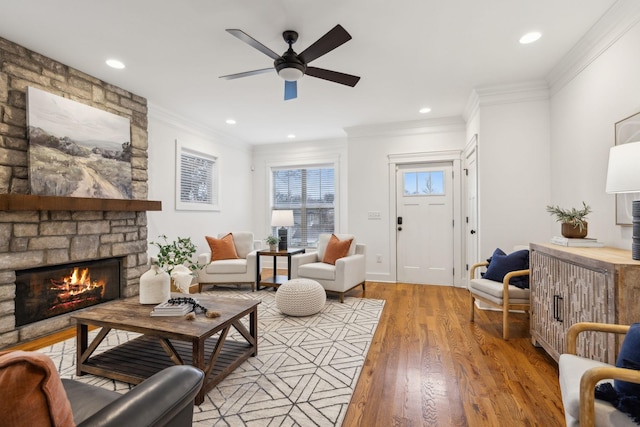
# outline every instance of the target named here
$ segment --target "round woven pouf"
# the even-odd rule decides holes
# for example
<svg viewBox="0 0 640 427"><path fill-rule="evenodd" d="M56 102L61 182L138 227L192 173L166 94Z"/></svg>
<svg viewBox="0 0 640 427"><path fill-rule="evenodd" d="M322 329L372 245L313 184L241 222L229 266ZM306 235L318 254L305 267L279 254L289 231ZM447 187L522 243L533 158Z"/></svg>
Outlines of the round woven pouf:
<svg viewBox="0 0 640 427"><path fill-rule="evenodd" d="M284 314L292 316L309 316L317 313L324 307L326 300L326 293L321 284L313 280L300 278L289 280L278 287L275 298L276 305L280 311Z"/></svg>

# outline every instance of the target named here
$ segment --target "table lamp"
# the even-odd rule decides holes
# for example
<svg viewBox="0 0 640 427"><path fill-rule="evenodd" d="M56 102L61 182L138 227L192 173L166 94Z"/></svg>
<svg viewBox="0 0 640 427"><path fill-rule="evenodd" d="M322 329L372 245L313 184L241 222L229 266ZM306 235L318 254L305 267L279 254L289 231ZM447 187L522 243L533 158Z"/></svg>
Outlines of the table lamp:
<svg viewBox="0 0 640 427"><path fill-rule="evenodd" d="M640 192L640 142L633 142L615 146L610 149L606 187L606 193L629 193ZM636 200L632 202L632 259L636 260L640 260L640 200Z"/></svg>
<svg viewBox="0 0 640 427"><path fill-rule="evenodd" d="M281 251L287 250L287 227L294 226L294 221L293 210L273 210L272 213L271 227L280 227L278 230L278 235L280 239L278 248L280 252Z"/></svg>

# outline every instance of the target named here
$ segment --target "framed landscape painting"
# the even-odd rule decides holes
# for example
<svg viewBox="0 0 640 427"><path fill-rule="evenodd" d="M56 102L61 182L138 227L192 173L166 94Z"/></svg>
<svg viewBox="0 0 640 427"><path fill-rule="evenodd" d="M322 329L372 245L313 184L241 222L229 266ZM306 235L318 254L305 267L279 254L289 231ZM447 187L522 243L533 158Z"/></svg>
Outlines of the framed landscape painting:
<svg viewBox="0 0 640 427"><path fill-rule="evenodd" d="M31 87L27 87L27 111L29 150L29 178L31 194L36 195L100 198L111 199L132 199L132 187L130 127L129 119Z"/></svg>
<svg viewBox="0 0 640 427"><path fill-rule="evenodd" d="M618 145L627 143L640 141L640 112L615 123L615 145ZM640 200L640 193L627 193L623 194L615 194L616 204L616 225L632 225L632 215L631 213L632 201L636 200Z"/></svg>

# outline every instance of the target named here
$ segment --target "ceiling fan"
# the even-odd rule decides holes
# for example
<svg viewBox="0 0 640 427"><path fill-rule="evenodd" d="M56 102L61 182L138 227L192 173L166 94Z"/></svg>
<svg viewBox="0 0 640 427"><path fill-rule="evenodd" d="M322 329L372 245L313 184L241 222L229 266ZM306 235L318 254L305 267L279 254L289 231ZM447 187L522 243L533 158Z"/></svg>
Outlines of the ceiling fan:
<svg viewBox="0 0 640 427"><path fill-rule="evenodd" d="M285 80L284 100L297 98L297 80L306 75L353 87L358 83L360 77L306 65L321 56L333 50L348 41L352 38L346 30L340 25L336 26L299 54L292 50L292 45L298 40L298 33L291 30L283 31L283 37L289 48L284 54L279 55L241 30L237 29L227 29L226 31L274 60L274 67L267 68L233 74L219 77L226 79L236 79L270 72L275 69L279 76Z"/></svg>

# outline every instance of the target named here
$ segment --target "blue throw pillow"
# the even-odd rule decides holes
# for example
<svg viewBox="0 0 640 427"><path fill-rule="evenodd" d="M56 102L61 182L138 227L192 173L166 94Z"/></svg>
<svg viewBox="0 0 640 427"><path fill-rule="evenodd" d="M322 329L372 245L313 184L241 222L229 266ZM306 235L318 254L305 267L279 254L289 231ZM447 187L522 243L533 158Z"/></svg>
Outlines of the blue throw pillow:
<svg viewBox="0 0 640 427"><path fill-rule="evenodd" d="M616 367L640 370L640 323L633 323L624 338L616 363ZM640 398L640 384L633 383L619 380L614 380L614 388L619 394L628 395L633 395Z"/></svg>
<svg viewBox="0 0 640 427"><path fill-rule="evenodd" d="M502 282L506 274L513 271L529 269L529 251L525 249L516 251L508 255L503 252L500 248L497 248L489 260L489 264L482 278ZM510 280L511 285L524 289L529 288L529 275L515 277Z"/></svg>
<svg viewBox="0 0 640 427"><path fill-rule="evenodd" d="M628 414L635 422L640 424L640 384L633 383L619 380L614 380L613 386L609 383L604 383L596 386L595 393L596 398L610 402L618 409ZM616 363L616 367L629 369L640 370L640 323L633 323L626 335L621 346Z"/></svg>

